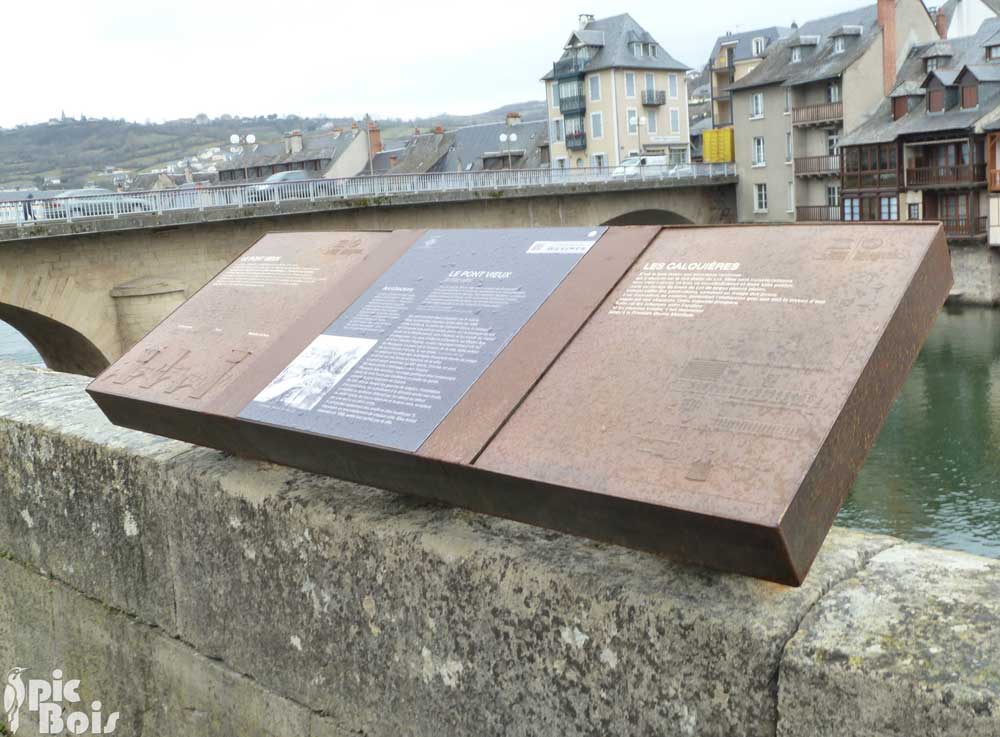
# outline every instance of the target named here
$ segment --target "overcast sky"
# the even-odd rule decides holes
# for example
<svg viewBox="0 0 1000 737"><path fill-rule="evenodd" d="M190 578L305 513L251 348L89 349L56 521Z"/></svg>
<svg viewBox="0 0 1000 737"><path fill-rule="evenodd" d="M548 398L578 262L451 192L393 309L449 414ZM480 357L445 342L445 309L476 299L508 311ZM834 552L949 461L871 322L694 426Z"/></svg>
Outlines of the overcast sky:
<svg viewBox="0 0 1000 737"><path fill-rule="evenodd" d="M0 68L7 71L0 111L0 126L43 121L65 110L66 114L154 121L196 115L293 113L387 117L428 116L443 112L477 113L508 103L544 98L539 79L555 59L581 11L601 17L628 12L674 56L690 66L705 64L715 38L722 33L799 22L866 4L849 0L779 0L765 3L740 0L633 0L627 3L602 0L510 0L443 3L432 0L323 0L229 0L102 0L2 1L3 41L0 45Z"/></svg>

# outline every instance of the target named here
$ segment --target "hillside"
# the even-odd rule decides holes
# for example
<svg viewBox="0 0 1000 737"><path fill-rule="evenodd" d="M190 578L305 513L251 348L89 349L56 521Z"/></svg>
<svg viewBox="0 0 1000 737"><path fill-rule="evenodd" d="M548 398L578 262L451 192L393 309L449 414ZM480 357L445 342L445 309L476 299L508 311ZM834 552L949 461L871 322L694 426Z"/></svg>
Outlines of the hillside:
<svg viewBox="0 0 1000 737"><path fill-rule="evenodd" d="M138 173L192 155L209 147L226 145L231 134L255 134L260 142L276 140L289 130L298 128L308 133L326 124L350 125L351 118L306 118L295 116L281 117L272 115L250 118L223 117L212 119L202 116L155 124L103 119L64 120L0 130L0 189L34 188L41 189L46 179L60 179L59 189L80 187L99 178L107 166ZM517 110L527 119L544 117L545 102L528 102L505 106L483 113L465 116L444 114L430 118L379 120L384 139L405 138L416 128L424 130L440 125L449 128L503 120L507 112Z"/></svg>

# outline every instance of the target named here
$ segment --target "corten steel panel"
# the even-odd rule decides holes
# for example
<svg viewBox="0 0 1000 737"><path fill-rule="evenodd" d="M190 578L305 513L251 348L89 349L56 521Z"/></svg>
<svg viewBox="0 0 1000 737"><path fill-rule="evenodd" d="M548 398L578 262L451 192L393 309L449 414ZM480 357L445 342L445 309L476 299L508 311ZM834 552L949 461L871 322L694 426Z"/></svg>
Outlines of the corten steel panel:
<svg viewBox="0 0 1000 737"><path fill-rule="evenodd" d="M539 383L476 462L478 468L636 502L664 522L659 539L628 535L637 547L664 549L696 562L730 565L787 583L802 581L952 284L946 242L937 224L694 228L664 230ZM742 540L671 541L688 513L756 529L762 547L739 550Z"/></svg>
<svg viewBox="0 0 1000 737"><path fill-rule="evenodd" d="M659 226L612 228L589 253L584 256L559 287L539 309L419 449L420 454L432 458L458 463L472 462L517 405L660 230Z"/></svg>
<svg viewBox="0 0 1000 737"><path fill-rule="evenodd" d="M164 320L89 386L92 391L181 407L185 410L235 416L271 379L422 234L422 230L375 233L341 232L267 234Z"/></svg>
<svg viewBox="0 0 1000 737"><path fill-rule="evenodd" d="M786 583L800 583L952 283L945 241L937 225L666 228L647 249L656 228L611 228L575 266L414 454L237 417L259 392L422 235L326 234L330 239L361 238L364 254L333 252L326 289L274 284L228 295L219 305L200 292L90 386L92 395L109 417L118 424L377 486L439 499L477 510ZM245 351L244 342L215 338L192 344L189 332L217 326L222 315L225 336L253 332L258 319L270 319L271 342L232 366L232 351ZM292 253L265 239L244 255L257 258ZM312 249L303 242L296 264L310 263ZM709 270L677 269L676 265L717 264ZM156 371L146 367L151 351L161 359ZM196 371L188 356L203 358L204 370Z"/></svg>

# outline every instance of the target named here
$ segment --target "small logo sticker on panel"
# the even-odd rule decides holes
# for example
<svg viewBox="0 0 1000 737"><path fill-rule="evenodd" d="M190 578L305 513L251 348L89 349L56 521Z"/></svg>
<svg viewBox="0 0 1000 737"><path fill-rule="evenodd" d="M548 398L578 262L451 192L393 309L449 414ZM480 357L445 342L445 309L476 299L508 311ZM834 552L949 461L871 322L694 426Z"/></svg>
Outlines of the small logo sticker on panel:
<svg viewBox="0 0 1000 737"><path fill-rule="evenodd" d="M531 254L555 254L559 255L578 254L584 254L588 252L593 245L595 241L535 241L529 248L526 253Z"/></svg>

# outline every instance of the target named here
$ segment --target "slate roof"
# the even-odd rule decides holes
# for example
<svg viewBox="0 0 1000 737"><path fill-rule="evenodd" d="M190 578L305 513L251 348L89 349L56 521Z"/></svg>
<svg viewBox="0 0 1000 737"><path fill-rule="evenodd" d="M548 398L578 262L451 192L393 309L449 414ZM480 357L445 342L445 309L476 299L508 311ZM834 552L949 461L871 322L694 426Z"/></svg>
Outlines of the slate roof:
<svg viewBox="0 0 1000 737"><path fill-rule="evenodd" d="M939 40L928 45L925 51L921 54L921 58L925 59L935 57L950 57L954 55L954 51L951 44L945 40Z"/></svg>
<svg viewBox="0 0 1000 737"><path fill-rule="evenodd" d="M303 149L294 153L286 153L284 140L255 146L253 150L217 165L217 171L235 170L251 167L285 164L324 159L329 159L331 163L343 153L354 139L355 130L348 129L339 133L335 132L303 137ZM358 131L358 136L363 133Z"/></svg>
<svg viewBox="0 0 1000 737"><path fill-rule="evenodd" d="M675 59L644 29L627 13L589 22L584 29L576 31L574 35L582 40L594 49L590 60L583 71L588 72L611 68L628 68L683 71L687 71L689 67ZM656 45L656 57L635 57L628 46L633 42L652 43ZM604 45L591 44L588 38L595 38L598 31ZM551 67L541 79L548 80L553 78ZM571 51L565 51L562 58L571 57Z"/></svg>
<svg viewBox="0 0 1000 737"><path fill-rule="evenodd" d="M790 86L833 78L838 76L864 53L867 48L879 36L880 30L877 21L877 5L871 5L808 22L775 43L768 48L764 59L754 70L729 86L730 91L775 84ZM861 26L863 30L859 37L849 37L844 52L833 53L833 38L844 26ZM791 63L791 47L811 42L811 37L815 37L815 45L805 45L802 61Z"/></svg>
<svg viewBox="0 0 1000 737"><path fill-rule="evenodd" d="M734 61L743 61L754 58L752 46L753 39L762 37L766 39L765 50L775 41L791 34L792 28L773 26L771 27L737 33L728 34L717 38L710 57L710 66L714 64L721 51L723 44L729 46L734 44Z"/></svg>
<svg viewBox="0 0 1000 737"><path fill-rule="evenodd" d="M903 136L954 130L967 130L974 127L981 118L991 114L1000 104L1000 64L984 64L983 41L1000 30L1000 18L986 20L975 35L951 39L954 54L946 68L925 73L925 53L930 44L917 46L912 49L897 74L897 89L922 84L933 76L954 81L965 66L991 79L980 87L978 108L966 111L955 106L941 113L928 114L925 107L919 106L897 121L892 121L890 100L884 100L870 118L841 139L841 146L888 142Z"/></svg>
<svg viewBox="0 0 1000 737"><path fill-rule="evenodd" d="M970 73L980 82L1000 82L1000 64L995 63L969 64L964 67Z"/></svg>
<svg viewBox="0 0 1000 737"><path fill-rule="evenodd" d="M423 134L412 137L404 150L396 152L399 160L396 166L391 169L391 173L409 173L475 171L483 170L484 155L507 156L507 144L501 143L499 137L501 133L515 133L519 140L509 145L514 169L544 167L542 148L548 147L548 120L538 120L509 125L505 122L483 124L463 127L440 133Z"/></svg>

